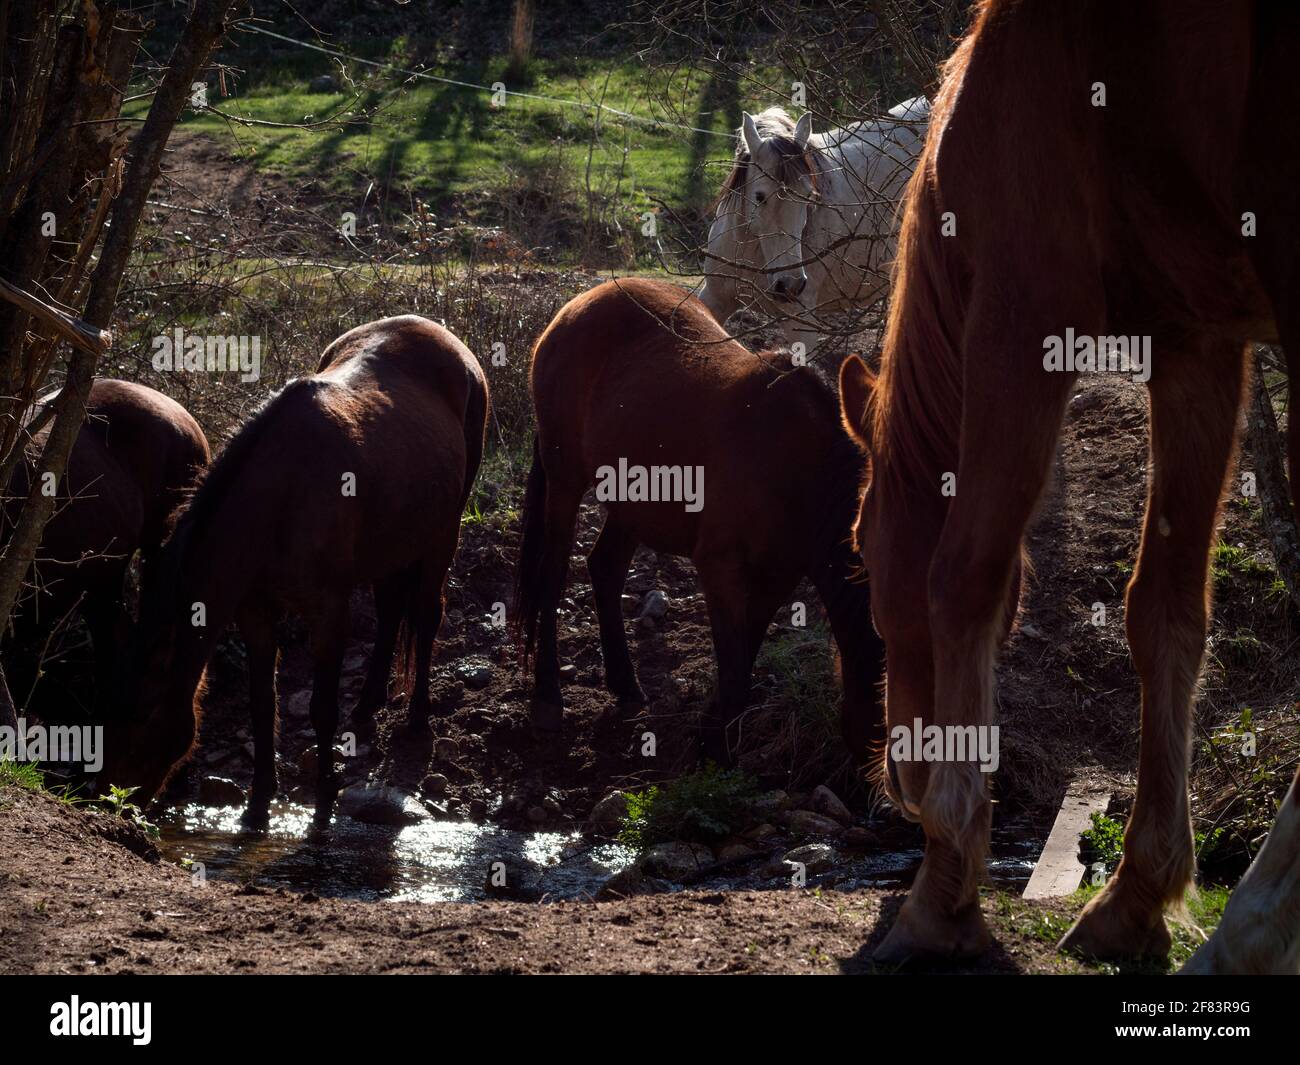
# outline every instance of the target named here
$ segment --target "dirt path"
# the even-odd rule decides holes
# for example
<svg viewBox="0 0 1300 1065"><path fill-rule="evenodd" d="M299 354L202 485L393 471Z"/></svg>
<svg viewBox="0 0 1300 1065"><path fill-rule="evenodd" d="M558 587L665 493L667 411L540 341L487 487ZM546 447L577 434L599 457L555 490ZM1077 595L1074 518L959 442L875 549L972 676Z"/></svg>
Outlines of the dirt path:
<svg viewBox="0 0 1300 1065"><path fill-rule="evenodd" d="M0 973L401 973L416 972L623 973L849 973L874 971L867 959L903 897L897 892L685 892L598 903L374 904L268 891L219 882L195 883L182 868L160 862L138 832L104 815L75 809L42 794L0 788ZM1052 950L1052 940L1068 918L1068 909L1022 903L1005 896L990 896L984 905L999 944L977 964L943 971L1005 973L1065 973L1085 970Z"/></svg>

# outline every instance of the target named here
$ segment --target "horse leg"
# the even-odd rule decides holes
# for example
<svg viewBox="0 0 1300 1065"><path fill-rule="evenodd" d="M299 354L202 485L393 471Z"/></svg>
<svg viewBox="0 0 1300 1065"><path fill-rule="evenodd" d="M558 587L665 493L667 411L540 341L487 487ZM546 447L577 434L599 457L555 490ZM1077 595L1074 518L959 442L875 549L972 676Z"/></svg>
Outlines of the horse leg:
<svg viewBox="0 0 1300 1065"><path fill-rule="evenodd" d="M373 587L377 621L376 636L366 677L352 713L352 728L359 733L372 733L374 715L387 701L389 679L403 607L411 578L409 571L402 571L375 582Z"/></svg>
<svg viewBox="0 0 1300 1065"><path fill-rule="evenodd" d="M774 590L772 582L762 579L732 560L696 562L709 614L718 674L716 697L710 706L702 732L702 748L704 756L723 766L733 765L739 738L735 728L750 702L753 667L769 624L794 583L790 582L783 595Z"/></svg>
<svg viewBox="0 0 1300 1065"><path fill-rule="evenodd" d="M449 544L444 544L424 560L420 567L417 605L413 615L415 627L415 652L413 689L408 705L408 724L413 728L426 729L432 708L429 696L429 677L433 646L443 618L446 576L456 549L457 526L452 533Z"/></svg>
<svg viewBox="0 0 1300 1065"><path fill-rule="evenodd" d="M1043 339L1072 323L1083 333L1095 333L1100 315L1084 309L1070 293L1054 287L1035 293L1027 281L1022 306L1012 318L998 289L974 292L964 338L964 396L958 481L928 571L928 617L933 678L929 726L989 729L993 720L994 667L997 650L1011 619L1013 584L1020 562L1024 530L1046 482L1074 373L1048 371L1042 366ZM924 860L895 924L874 954L875 960L892 964L923 956L977 956L991 941L979 906L978 885L984 874L992 818L986 775L975 760L890 763L901 801L922 823L927 840ZM940 493L940 481L929 490ZM1013 421L1018 431L1005 431Z"/></svg>
<svg viewBox="0 0 1300 1065"><path fill-rule="evenodd" d="M1222 492L1233 454L1243 375L1243 345L1219 341L1193 343L1173 361L1157 362L1149 385L1151 405L1151 470L1146 514L1137 567L1126 594L1126 630L1142 689L1138 783L1120 867L1101 893L1088 905L1060 945L1096 957L1167 953L1171 942L1163 918L1164 906L1181 901L1195 868L1187 786L1192 700L1203 657L1209 617L1208 564Z"/></svg>
<svg viewBox="0 0 1300 1065"><path fill-rule="evenodd" d="M269 808L277 789L275 754L277 725L276 676L278 661L278 648L275 630L275 616L269 611L251 609L241 613L237 622L247 650L250 693L250 710L254 747L253 781L249 804L244 816L245 826L263 830L269 822Z"/></svg>
<svg viewBox="0 0 1300 1065"><path fill-rule="evenodd" d="M333 750L339 715L339 687L350 620L347 591L324 591L322 602L312 618L310 644L314 668L310 706L310 715L316 736L317 754L316 814L317 820L328 820L338 789L338 778L334 768Z"/></svg>
<svg viewBox="0 0 1300 1065"><path fill-rule="evenodd" d="M621 599L629 567L637 546L637 540L619 527L612 516L608 516L588 558L588 566L598 618L607 689L624 705L644 704L645 697L638 683L634 666L629 653L621 607Z"/></svg>
<svg viewBox="0 0 1300 1065"><path fill-rule="evenodd" d="M553 478L548 481L545 504L545 528L539 577L538 603L539 607L534 697L531 712L532 723L543 731L559 731L564 700L560 689L557 610L567 578L576 520L583 490L568 488Z"/></svg>

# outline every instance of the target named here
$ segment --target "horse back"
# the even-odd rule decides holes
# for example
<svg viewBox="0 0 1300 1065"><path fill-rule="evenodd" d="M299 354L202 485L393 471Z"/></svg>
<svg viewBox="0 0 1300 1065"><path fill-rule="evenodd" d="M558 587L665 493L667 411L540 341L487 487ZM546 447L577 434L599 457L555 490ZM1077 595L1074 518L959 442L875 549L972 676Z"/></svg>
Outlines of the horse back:
<svg viewBox="0 0 1300 1065"><path fill-rule="evenodd" d="M788 356L753 353L726 335L699 301L676 286L658 281L627 279L599 286L564 307L538 341L533 355L532 380L540 452L547 475L580 489L594 481L602 468L635 467L701 471L703 508L689 512L681 501L614 501L609 508L652 548L688 556L737 548L756 555L787 555L823 502L829 459L844 441L835 416L834 396L807 368L791 369ZM849 497L857 488L856 469L844 475Z"/></svg>

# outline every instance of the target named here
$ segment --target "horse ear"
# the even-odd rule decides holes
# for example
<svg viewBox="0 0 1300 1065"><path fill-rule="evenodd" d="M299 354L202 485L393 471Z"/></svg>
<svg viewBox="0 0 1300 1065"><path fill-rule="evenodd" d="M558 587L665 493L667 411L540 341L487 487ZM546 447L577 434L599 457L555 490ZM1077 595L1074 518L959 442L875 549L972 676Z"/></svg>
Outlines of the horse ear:
<svg viewBox="0 0 1300 1065"><path fill-rule="evenodd" d="M751 158L755 156L761 146L762 138L758 130L753 116L746 111L743 116L742 131L744 144Z"/></svg>
<svg viewBox="0 0 1300 1065"><path fill-rule="evenodd" d="M797 123L793 134L793 138L797 143L801 149L806 149L812 134L812 116L810 112L805 112L800 118Z"/></svg>
<svg viewBox="0 0 1300 1065"><path fill-rule="evenodd" d="M864 427L866 411L876 384L876 377L858 354L852 354L843 363L840 370L839 387L842 420L844 427L851 437L865 448L870 442Z"/></svg>

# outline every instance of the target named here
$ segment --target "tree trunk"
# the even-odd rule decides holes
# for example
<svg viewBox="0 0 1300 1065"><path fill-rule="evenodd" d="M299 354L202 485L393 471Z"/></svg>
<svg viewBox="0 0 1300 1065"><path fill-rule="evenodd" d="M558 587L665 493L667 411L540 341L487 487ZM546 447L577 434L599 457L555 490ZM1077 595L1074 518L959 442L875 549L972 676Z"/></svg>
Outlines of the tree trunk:
<svg viewBox="0 0 1300 1065"><path fill-rule="evenodd" d="M1279 574L1296 609L1300 611L1300 540L1284 467L1282 439L1264 380L1264 366L1257 349L1253 357L1251 391L1246 414L1248 448L1253 457L1257 491L1264 531L1272 550ZM1291 477L1300 476L1300 471L1292 470ZM1291 411L1289 417L1296 418L1297 412Z"/></svg>

